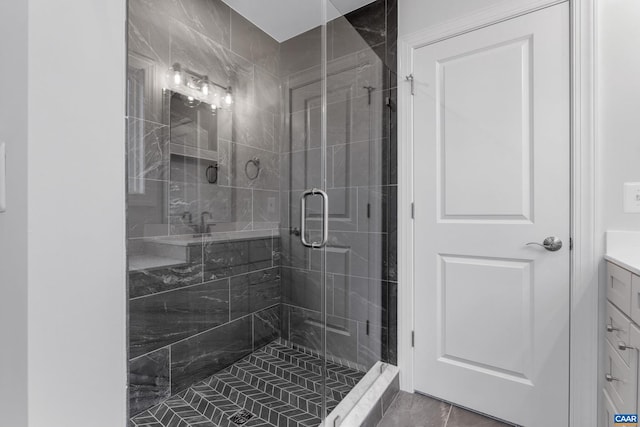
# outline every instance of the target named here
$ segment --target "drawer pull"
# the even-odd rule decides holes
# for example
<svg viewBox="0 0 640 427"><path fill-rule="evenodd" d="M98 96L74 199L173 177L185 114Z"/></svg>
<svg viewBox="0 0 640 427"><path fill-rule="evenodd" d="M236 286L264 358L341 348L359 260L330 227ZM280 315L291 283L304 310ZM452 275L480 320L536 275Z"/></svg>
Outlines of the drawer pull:
<svg viewBox="0 0 640 427"><path fill-rule="evenodd" d="M624 342L620 341L618 343L618 349L621 350L634 349L634 347L626 345Z"/></svg>
<svg viewBox="0 0 640 427"><path fill-rule="evenodd" d="M620 331L622 330L619 328L614 327L612 324L607 324L606 328L607 330L607 332Z"/></svg>
<svg viewBox="0 0 640 427"><path fill-rule="evenodd" d="M607 373L605 376L605 378L607 382L620 381L620 379L612 376L612 375Z"/></svg>

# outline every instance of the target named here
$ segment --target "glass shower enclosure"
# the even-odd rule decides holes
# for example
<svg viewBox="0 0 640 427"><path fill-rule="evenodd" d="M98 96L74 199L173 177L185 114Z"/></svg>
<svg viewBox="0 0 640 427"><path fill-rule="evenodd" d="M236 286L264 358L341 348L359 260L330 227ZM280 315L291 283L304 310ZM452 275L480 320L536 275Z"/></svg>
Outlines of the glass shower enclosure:
<svg viewBox="0 0 640 427"><path fill-rule="evenodd" d="M377 361L395 363L396 280L395 275L395 1L316 0L301 2L220 0L129 0L127 94L129 389L130 426L319 425Z"/></svg>

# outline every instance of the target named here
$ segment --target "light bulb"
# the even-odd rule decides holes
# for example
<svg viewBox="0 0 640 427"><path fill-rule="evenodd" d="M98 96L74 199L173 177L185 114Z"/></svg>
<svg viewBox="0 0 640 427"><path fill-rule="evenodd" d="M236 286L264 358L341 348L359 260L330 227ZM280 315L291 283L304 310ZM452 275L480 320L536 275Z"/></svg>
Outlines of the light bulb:
<svg viewBox="0 0 640 427"><path fill-rule="evenodd" d="M209 86L206 82L202 84L201 91L202 92L204 96L208 96L209 92Z"/></svg>
<svg viewBox="0 0 640 427"><path fill-rule="evenodd" d="M194 101L194 97L190 96L188 96L188 101L192 102Z"/></svg>
<svg viewBox="0 0 640 427"><path fill-rule="evenodd" d="M175 70L177 71L174 71L174 77L173 75L174 84L179 85L182 83L182 78L181 74L179 70Z"/></svg>
<svg viewBox="0 0 640 427"><path fill-rule="evenodd" d="M233 100L230 92L227 92L225 98L224 96L224 100L227 105L231 105Z"/></svg>

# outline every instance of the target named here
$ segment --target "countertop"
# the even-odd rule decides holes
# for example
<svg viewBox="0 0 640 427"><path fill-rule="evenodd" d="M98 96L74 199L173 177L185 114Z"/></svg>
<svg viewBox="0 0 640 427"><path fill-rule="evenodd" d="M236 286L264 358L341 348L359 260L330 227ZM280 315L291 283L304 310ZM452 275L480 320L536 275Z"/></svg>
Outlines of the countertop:
<svg viewBox="0 0 640 427"><path fill-rule="evenodd" d="M640 232L614 231L608 231L606 234L606 250L605 259L635 274L640 276Z"/></svg>

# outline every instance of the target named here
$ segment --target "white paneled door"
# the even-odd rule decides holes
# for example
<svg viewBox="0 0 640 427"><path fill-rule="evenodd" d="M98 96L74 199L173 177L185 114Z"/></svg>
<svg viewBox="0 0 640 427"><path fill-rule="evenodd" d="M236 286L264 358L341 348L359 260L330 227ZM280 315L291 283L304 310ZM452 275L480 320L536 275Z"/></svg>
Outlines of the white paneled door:
<svg viewBox="0 0 640 427"><path fill-rule="evenodd" d="M570 158L569 13L567 2L417 49L413 57L415 92L413 99L415 231L415 390L521 425L543 427L568 425L569 380L570 202Z"/></svg>

